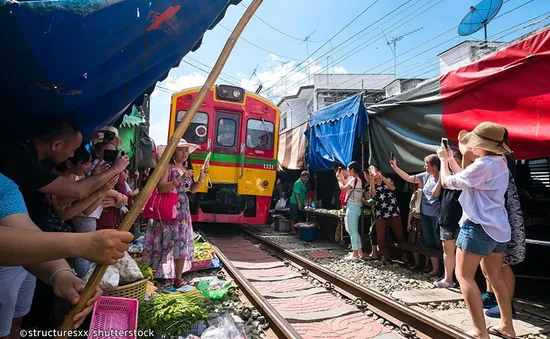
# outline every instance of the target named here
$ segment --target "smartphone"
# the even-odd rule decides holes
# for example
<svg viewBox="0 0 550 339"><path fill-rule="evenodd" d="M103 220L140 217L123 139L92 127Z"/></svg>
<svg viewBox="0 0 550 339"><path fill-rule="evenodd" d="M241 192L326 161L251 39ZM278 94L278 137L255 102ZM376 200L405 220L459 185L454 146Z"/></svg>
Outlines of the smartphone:
<svg viewBox="0 0 550 339"><path fill-rule="evenodd" d="M446 150L449 147L448 138L441 138L441 141L445 148Z"/></svg>
<svg viewBox="0 0 550 339"><path fill-rule="evenodd" d="M108 163L113 163L116 159L118 155L118 151L114 150L104 150L104 153L103 160Z"/></svg>
<svg viewBox="0 0 550 339"><path fill-rule="evenodd" d="M206 157L203 165L203 168L208 168L209 166L210 159L211 155L211 152L209 152Z"/></svg>
<svg viewBox="0 0 550 339"><path fill-rule="evenodd" d="M390 160L394 160L395 158L395 156L393 152L391 152L390 155Z"/></svg>
<svg viewBox="0 0 550 339"><path fill-rule="evenodd" d="M117 150L104 150L104 153L103 160L108 163L112 163L117 159L119 151ZM120 151L122 157L123 156L125 155L124 151Z"/></svg>

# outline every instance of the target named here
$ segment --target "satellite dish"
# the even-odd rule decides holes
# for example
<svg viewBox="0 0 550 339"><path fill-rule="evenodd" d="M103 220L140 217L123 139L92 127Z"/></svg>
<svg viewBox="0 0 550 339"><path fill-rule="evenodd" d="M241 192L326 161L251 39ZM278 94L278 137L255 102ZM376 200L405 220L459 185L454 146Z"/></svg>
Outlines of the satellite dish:
<svg viewBox="0 0 550 339"><path fill-rule="evenodd" d="M482 28L484 28L485 34L485 43L487 40L487 25L497 14L501 8L503 4L503 0L483 0L475 6L470 7L470 11L463 19L460 24L458 28L458 34L461 36L467 36L472 34L478 31Z"/></svg>

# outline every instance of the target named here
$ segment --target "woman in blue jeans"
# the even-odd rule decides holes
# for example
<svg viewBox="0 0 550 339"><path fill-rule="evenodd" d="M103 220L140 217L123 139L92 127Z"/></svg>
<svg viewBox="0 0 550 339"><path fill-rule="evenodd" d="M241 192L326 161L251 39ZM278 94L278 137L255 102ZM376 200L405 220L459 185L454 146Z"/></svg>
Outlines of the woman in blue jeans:
<svg viewBox="0 0 550 339"><path fill-rule="evenodd" d="M503 126L490 122L482 122L472 132L460 131L458 138L463 154L469 150L478 157L472 164L454 175L450 173L451 154L443 146L437 151L442 163L441 179L444 188L462 191L459 201L463 210L462 224L456 243L458 249L456 257L456 274L475 329L470 334L475 338L488 339L490 334L506 338L515 338L512 317L511 295L502 274L503 259L511 237L511 229L505 206L505 196L508 186L510 174L503 153L511 151L507 144L508 132ZM494 291L501 313L500 325L487 328L483 312L483 305L480 291L475 281L475 274L480 264Z"/></svg>
<svg viewBox="0 0 550 339"><path fill-rule="evenodd" d="M421 213L420 217L421 225L427 248L438 249L442 249L442 244L440 240L440 235L438 231L437 218L439 214L440 206L440 200L433 195L439 179L441 164L437 154L430 154L424 158L424 167L426 171L417 175L412 176L399 168L395 159L390 160L390 165L399 176L404 180L412 184L423 183L423 192L421 206ZM431 257L432 269L430 272L425 272L432 276L440 276L440 260L436 257Z"/></svg>
<svg viewBox="0 0 550 339"><path fill-rule="evenodd" d="M365 179L361 170L361 165L357 162L353 161L348 165L349 177L347 181L339 171L336 175L340 188L342 192L347 192L346 197L346 205L345 226L346 230L350 236L352 251L346 258L348 260L358 260L363 258L362 244L358 229L359 225L359 219L361 215L362 201L363 191L366 186Z"/></svg>

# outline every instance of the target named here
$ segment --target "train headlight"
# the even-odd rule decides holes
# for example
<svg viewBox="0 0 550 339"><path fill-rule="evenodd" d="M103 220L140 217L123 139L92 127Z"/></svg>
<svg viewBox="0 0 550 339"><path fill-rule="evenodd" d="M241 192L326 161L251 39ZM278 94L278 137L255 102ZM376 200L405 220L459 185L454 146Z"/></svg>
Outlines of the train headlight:
<svg viewBox="0 0 550 339"><path fill-rule="evenodd" d="M265 188L266 187L269 186L269 182L266 180L264 180L262 184Z"/></svg>
<svg viewBox="0 0 550 339"><path fill-rule="evenodd" d="M216 93L217 99L219 100L235 102L243 102L244 100L244 90L241 88L233 86L222 85L218 85Z"/></svg>

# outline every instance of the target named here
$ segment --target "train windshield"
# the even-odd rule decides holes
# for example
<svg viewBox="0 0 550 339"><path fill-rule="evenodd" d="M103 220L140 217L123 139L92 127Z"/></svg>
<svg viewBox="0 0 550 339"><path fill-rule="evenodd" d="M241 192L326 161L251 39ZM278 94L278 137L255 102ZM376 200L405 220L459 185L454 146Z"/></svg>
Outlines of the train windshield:
<svg viewBox="0 0 550 339"><path fill-rule="evenodd" d="M274 124L268 121L253 119L249 119L247 123L247 130L246 147L261 150L273 150L274 141Z"/></svg>
<svg viewBox="0 0 550 339"><path fill-rule="evenodd" d="M207 141L208 125L208 114L203 112L197 112L188 128L183 137L187 142L194 143L204 143ZM177 122L179 123L183 118L188 111L183 110L179 110L177 116Z"/></svg>

